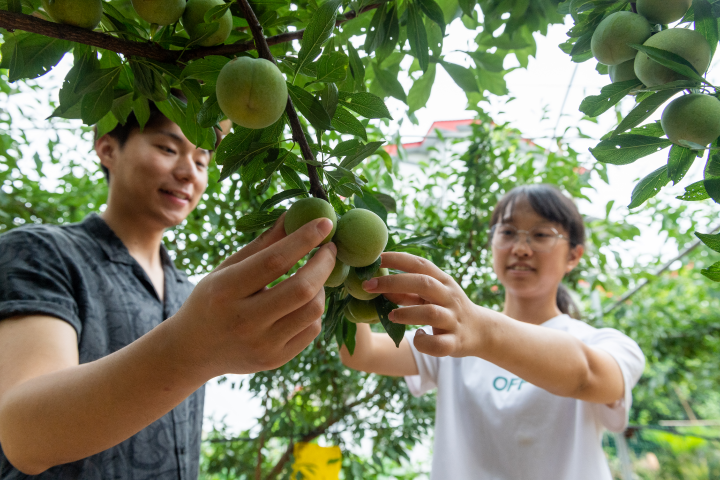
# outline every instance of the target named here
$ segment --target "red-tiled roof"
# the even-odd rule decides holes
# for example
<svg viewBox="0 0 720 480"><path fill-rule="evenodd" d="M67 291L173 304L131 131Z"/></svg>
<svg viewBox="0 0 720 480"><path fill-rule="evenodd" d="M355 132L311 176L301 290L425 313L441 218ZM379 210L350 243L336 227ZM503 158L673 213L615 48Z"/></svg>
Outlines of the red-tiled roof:
<svg viewBox="0 0 720 480"><path fill-rule="evenodd" d="M436 129L443 131L457 131L458 127L469 125L476 123L480 123L480 121L476 119L466 119L464 120L457 120L437 121L433 123L424 138L420 142L403 143L402 146L406 149L416 148L422 146L428 136ZM395 144L384 146L385 151L391 155L397 154L397 145Z"/></svg>

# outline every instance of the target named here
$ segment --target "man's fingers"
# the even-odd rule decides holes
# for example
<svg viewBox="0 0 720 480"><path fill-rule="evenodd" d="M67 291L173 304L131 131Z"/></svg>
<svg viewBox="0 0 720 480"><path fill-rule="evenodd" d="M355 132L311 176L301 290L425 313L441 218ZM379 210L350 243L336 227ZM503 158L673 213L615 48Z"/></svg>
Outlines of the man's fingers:
<svg viewBox="0 0 720 480"><path fill-rule="evenodd" d="M318 319L286 343L283 352L288 361L296 356L301 352L320 334L322 327L321 319Z"/></svg>
<svg viewBox="0 0 720 480"><path fill-rule="evenodd" d="M408 273L424 274L434 278L442 283L452 282L453 279L430 261L417 256L401 252L386 252L381 255L382 261L381 267L386 268L393 269Z"/></svg>
<svg viewBox="0 0 720 480"><path fill-rule="evenodd" d="M414 294L428 302L442 305L445 299L446 293L446 286L436 279L425 274L407 273L376 277L364 282L363 287L366 291L375 293L404 294Z"/></svg>
<svg viewBox="0 0 720 480"><path fill-rule="evenodd" d="M332 222L324 217L309 222L298 230L252 255L241 262L224 269L218 273L223 276L222 282L226 285L232 285L234 298L244 298L254 293L286 273L303 257L322 242L332 229ZM333 244L331 257L336 250Z"/></svg>
<svg viewBox="0 0 720 480"><path fill-rule="evenodd" d="M285 212L276 221L273 226L264 232L258 237L241 249L224 260L214 271L217 271L240 262L280 240L286 236L284 226Z"/></svg>
<svg viewBox="0 0 720 480"><path fill-rule="evenodd" d="M418 330L414 338L414 344L418 351L436 357L444 357L453 353L455 346L455 340L453 335L449 334L442 334L430 335L422 331Z"/></svg>
<svg viewBox="0 0 720 480"><path fill-rule="evenodd" d="M265 312L267 319L273 322L297 310L313 300L321 291L324 295L324 284L334 267L336 248L334 244L326 244L310 260L291 277L286 279L273 287L249 299L251 308L261 312Z"/></svg>
<svg viewBox="0 0 720 480"><path fill-rule="evenodd" d="M325 293L322 287L314 298L309 302L292 312L277 320L271 328L271 333L272 337L277 339L278 343L284 343L290 340L303 331L314 322L322 317L325 307Z"/></svg>
<svg viewBox="0 0 720 480"><path fill-rule="evenodd" d="M453 323L445 308L435 305L430 304L428 305L412 306L396 309L391 312L390 320L395 323L410 325L427 325L440 330L449 330L453 327Z"/></svg>

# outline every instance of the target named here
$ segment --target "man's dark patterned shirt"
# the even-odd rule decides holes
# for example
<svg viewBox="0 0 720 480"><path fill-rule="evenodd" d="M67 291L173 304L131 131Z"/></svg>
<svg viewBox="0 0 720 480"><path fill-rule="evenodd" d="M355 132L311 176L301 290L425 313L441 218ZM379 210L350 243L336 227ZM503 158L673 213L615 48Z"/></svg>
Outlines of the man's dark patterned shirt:
<svg viewBox="0 0 720 480"><path fill-rule="evenodd" d="M163 246L161 252L165 278L164 302L160 300L147 274L131 256L122 242L98 215L92 213L82 223L63 226L36 225L18 228L0 236L0 320L13 316L38 314L52 316L68 322L77 332L80 363L92 362L123 348L147 333L177 311L189 295L193 287L186 277L176 269ZM110 449L80 461L54 467L37 476L27 476L12 467L0 448L0 480L41 479L195 480L198 476L204 392L202 387L170 412L129 439Z"/></svg>

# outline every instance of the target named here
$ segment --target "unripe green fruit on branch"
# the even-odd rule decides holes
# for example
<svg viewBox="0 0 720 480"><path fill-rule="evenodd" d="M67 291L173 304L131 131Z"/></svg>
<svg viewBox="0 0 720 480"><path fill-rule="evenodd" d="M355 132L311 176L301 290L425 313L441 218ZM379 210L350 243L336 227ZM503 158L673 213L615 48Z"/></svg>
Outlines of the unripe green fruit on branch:
<svg viewBox="0 0 720 480"><path fill-rule="evenodd" d="M353 267L361 267L373 264L384 250L388 240L388 233L386 225L380 217L369 210L356 208L342 216L338 222L337 229L333 241L337 247L337 257L345 263Z"/></svg>
<svg viewBox="0 0 720 480"><path fill-rule="evenodd" d="M591 38L591 49L594 57L601 63L608 65L616 65L632 59L636 56L637 51L628 44L642 44L650 37L652 26L644 17L631 12L622 11L611 14L600 22Z"/></svg>
<svg viewBox="0 0 720 480"><path fill-rule="evenodd" d="M636 7L638 14L642 15L649 21L654 24L669 24L681 19L691 6L693 0L637 0Z"/></svg>
<svg viewBox="0 0 720 480"><path fill-rule="evenodd" d="M611 81L614 83L637 79L634 69L634 59L632 59L617 65L608 66L608 71Z"/></svg>
<svg viewBox="0 0 720 480"><path fill-rule="evenodd" d="M377 310L373 301L365 301L352 298L344 310L345 317L350 321L354 323L360 323L375 324L380 322L380 319L377 313Z"/></svg>
<svg viewBox="0 0 720 480"><path fill-rule="evenodd" d="M359 300L370 300L379 296L379 293L370 293L363 289L362 284L364 280L360 279L355 270L355 268L351 268L346 279L345 278L344 284L347 291L351 296ZM387 268L379 268L373 276L373 277L377 277L389 275L389 272Z"/></svg>
<svg viewBox="0 0 720 480"><path fill-rule="evenodd" d="M132 5L138 16L149 23L163 26L172 24L178 21L183 14L186 4L186 0L132 0Z"/></svg>
<svg viewBox="0 0 720 480"><path fill-rule="evenodd" d="M201 26L204 21L205 13L213 7L226 4L221 0L189 0L182 16L182 24L192 40L196 40L200 38L205 34L205 30ZM231 11L227 10L219 20L219 28L213 33L206 38L198 42L198 45L205 46L212 46L225 42L231 33L233 24Z"/></svg>
<svg viewBox="0 0 720 480"><path fill-rule="evenodd" d="M324 285L328 287L337 287L343 284L349 273L351 267L343 263L343 262L336 258L335 265L330 275Z"/></svg>
<svg viewBox="0 0 720 480"><path fill-rule="evenodd" d="M711 51L710 46L704 36L697 31L681 28L673 28L659 32L647 40L643 45L672 52L686 60L702 75L708 68L711 58ZM654 61L646 54L639 52L635 60L635 72L640 81L647 87L652 87L674 81L687 79L688 78Z"/></svg>
<svg viewBox="0 0 720 480"><path fill-rule="evenodd" d="M678 98L669 103L662 113L661 124L666 135L673 143L681 145L685 142L690 142L702 146L706 146L715 140L720 136L720 100L713 96L701 94L689 94Z"/></svg>
<svg viewBox="0 0 720 480"><path fill-rule="evenodd" d="M320 218L327 218L331 220L333 224L333 229L321 243L324 244L331 241L338 225L336 213L331 205L327 201L317 198L311 197L298 200L292 205L285 215L284 224L285 230L288 235L292 233L310 221Z"/></svg>
<svg viewBox="0 0 720 480"><path fill-rule="evenodd" d="M42 0L42 4L44 9L51 18L57 23L66 24L88 29L93 29L100 23L103 13L101 0Z"/></svg>
<svg viewBox="0 0 720 480"><path fill-rule="evenodd" d="M266 128L276 122L282 115L287 104L288 94L285 79L275 64L262 58L238 57L227 63L221 70L218 76L216 90L218 105L226 116L235 123L245 128L254 129Z"/></svg>

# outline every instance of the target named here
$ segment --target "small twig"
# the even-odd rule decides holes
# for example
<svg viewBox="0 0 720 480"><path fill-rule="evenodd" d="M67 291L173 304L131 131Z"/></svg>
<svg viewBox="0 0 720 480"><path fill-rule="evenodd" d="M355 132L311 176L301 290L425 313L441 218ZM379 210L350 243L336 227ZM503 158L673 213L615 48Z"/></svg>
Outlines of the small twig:
<svg viewBox="0 0 720 480"><path fill-rule="evenodd" d="M633 13L637 13L636 2L631 2L630 5L631 5L631 9Z"/></svg>
<svg viewBox="0 0 720 480"><path fill-rule="evenodd" d="M262 27L259 22L247 0L237 0L243 11L247 22L254 38L256 48L260 57L276 63L264 36ZM299 144L303 158L308 162L315 163L315 157L306 138L290 96L288 96L286 110L291 126L294 141ZM310 184L310 192L314 197L321 198L327 201L329 200L320 180L319 175L315 166L309 163L307 165Z"/></svg>

